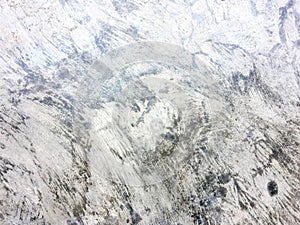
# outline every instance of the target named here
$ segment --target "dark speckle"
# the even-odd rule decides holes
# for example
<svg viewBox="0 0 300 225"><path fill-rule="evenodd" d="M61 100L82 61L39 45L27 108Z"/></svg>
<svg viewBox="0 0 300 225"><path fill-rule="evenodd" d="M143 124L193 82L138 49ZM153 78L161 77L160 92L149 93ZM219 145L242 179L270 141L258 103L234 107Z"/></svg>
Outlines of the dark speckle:
<svg viewBox="0 0 300 225"><path fill-rule="evenodd" d="M67 224L70 225L77 225L77 223L76 222L71 220L67 220Z"/></svg>
<svg viewBox="0 0 300 225"><path fill-rule="evenodd" d="M135 211L129 203L127 203L126 206L129 211L131 218L132 224L135 225L139 223L142 219L140 215Z"/></svg>
<svg viewBox="0 0 300 225"><path fill-rule="evenodd" d="M167 141L176 142L174 143L178 142L178 137L177 136L173 134L168 132L169 133L167 133L163 135L164 139L169 140Z"/></svg>
<svg viewBox="0 0 300 225"><path fill-rule="evenodd" d="M139 112L140 110L140 108L135 102L132 107L132 110L135 112Z"/></svg>
<svg viewBox="0 0 300 225"><path fill-rule="evenodd" d="M255 207L255 203L251 201L250 200L250 205L253 209Z"/></svg>
<svg viewBox="0 0 300 225"><path fill-rule="evenodd" d="M82 53L84 54L81 55L81 59L82 59L84 63L91 64L92 64L93 60L92 62L92 58L91 54L86 51Z"/></svg>
<svg viewBox="0 0 300 225"><path fill-rule="evenodd" d="M205 176L205 178L208 183L212 183L214 181L215 177L215 176L211 171L209 174Z"/></svg>
<svg viewBox="0 0 300 225"><path fill-rule="evenodd" d="M230 174L229 173L225 173L218 176L218 182L222 184L226 184L226 183L230 182Z"/></svg>
<svg viewBox="0 0 300 225"><path fill-rule="evenodd" d="M215 194L217 198L218 197L226 197L227 193L227 189L224 187L219 187Z"/></svg>
<svg viewBox="0 0 300 225"><path fill-rule="evenodd" d="M206 207L210 205L210 201L207 199L202 199L202 201L201 199L199 203L200 205L201 206Z"/></svg>
<svg viewBox="0 0 300 225"><path fill-rule="evenodd" d="M271 197L272 196L277 195L278 193L278 186L276 182L274 181L270 181L267 186L268 191Z"/></svg>
<svg viewBox="0 0 300 225"><path fill-rule="evenodd" d="M48 96L46 97L44 97L43 100L40 101L40 102L45 104L49 106L53 106L55 104L52 98Z"/></svg>
<svg viewBox="0 0 300 225"><path fill-rule="evenodd" d="M249 208L241 201L239 201L239 204L242 210L247 210Z"/></svg>

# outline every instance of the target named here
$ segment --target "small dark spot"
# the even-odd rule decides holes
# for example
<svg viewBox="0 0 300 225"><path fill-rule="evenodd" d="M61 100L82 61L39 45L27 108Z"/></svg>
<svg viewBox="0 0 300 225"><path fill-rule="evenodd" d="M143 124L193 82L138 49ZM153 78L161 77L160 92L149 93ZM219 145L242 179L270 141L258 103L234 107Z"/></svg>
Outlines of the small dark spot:
<svg viewBox="0 0 300 225"><path fill-rule="evenodd" d="M260 175L264 174L263 173L263 169L259 167L258 169L257 167L257 173Z"/></svg>
<svg viewBox="0 0 300 225"><path fill-rule="evenodd" d="M247 207L243 202L239 201L239 204L242 210L247 210L248 208Z"/></svg>
<svg viewBox="0 0 300 225"><path fill-rule="evenodd" d="M202 224L198 222L201 218L201 215L197 212L193 213L191 216L193 219L195 224L197 221L197 224Z"/></svg>
<svg viewBox="0 0 300 225"><path fill-rule="evenodd" d="M135 102L131 108L134 112L140 112L140 108Z"/></svg>
<svg viewBox="0 0 300 225"><path fill-rule="evenodd" d="M253 209L255 207L255 203L251 201L250 204L250 205Z"/></svg>
<svg viewBox="0 0 300 225"><path fill-rule="evenodd" d="M50 106L53 106L55 103L51 97L47 96L48 97L44 97L43 100L40 101L40 102Z"/></svg>
<svg viewBox="0 0 300 225"><path fill-rule="evenodd" d="M84 62L88 64L92 64L92 56L86 51L82 53L81 58L83 61Z"/></svg>
<svg viewBox="0 0 300 225"><path fill-rule="evenodd" d="M270 181L267 185L268 193L269 191L270 196L273 196L278 194L278 186L276 182L274 181Z"/></svg>
<svg viewBox="0 0 300 225"><path fill-rule="evenodd" d="M202 201L201 199L199 203L200 205L201 206L206 207L210 205L210 201L207 199L202 199Z"/></svg>
<svg viewBox="0 0 300 225"><path fill-rule="evenodd" d="M145 208L145 211L148 213L152 212L151 211L151 209L149 208Z"/></svg>
<svg viewBox="0 0 300 225"><path fill-rule="evenodd" d="M73 221L69 219L68 221L67 219L67 224L70 225L77 225L77 222Z"/></svg>
<svg viewBox="0 0 300 225"><path fill-rule="evenodd" d="M215 175L211 172L209 172L209 174L205 176L205 178L207 182L207 183L211 184L214 180L215 179Z"/></svg>
<svg viewBox="0 0 300 225"><path fill-rule="evenodd" d="M137 225L142 219L140 215L135 211L129 203L127 203L126 206L129 211L129 212L131 216L131 220L133 225Z"/></svg>
<svg viewBox="0 0 300 225"><path fill-rule="evenodd" d="M220 175L219 174L218 179L219 183L224 184L228 183L229 182L231 178L230 179L230 174L229 173L225 173Z"/></svg>
<svg viewBox="0 0 300 225"><path fill-rule="evenodd" d="M221 207L217 206L215 209L216 212L221 213L222 211Z"/></svg>
<svg viewBox="0 0 300 225"><path fill-rule="evenodd" d="M2 143L0 143L0 147L1 149L5 149L5 145Z"/></svg>
<svg viewBox="0 0 300 225"><path fill-rule="evenodd" d="M80 216L84 214L84 210L82 206L80 205L75 205L75 207L73 209L73 214L76 218L80 218Z"/></svg>
<svg viewBox="0 0 300 225"><path fill-rule="evenodd" d="M219 187L215 194L217 198L218 197L226 197L228 191L227 190L225 187Z"/></svg>
<svg viewBox="0 0 300 225"><path fill-rule="evenodd" d="M177 143L178 142L178 138L177 135L173 134L168 132L169 133L167 133L163 135L162 135L164 139L172 142Z"/></svg>
<svg viewBox="0 0 300 225"><path fill-rule="evenodd" d="M135 212L136 213L131 214L132 224L135 225L139 223L142 219L139 214Z"/></svg>
<svg viewBox="0 0 300 225"><path fill-rule="evenodd" d="M34 222L33 221L37 220L37 218L38 217L34 216L30 218L30 222Z"/></svg>

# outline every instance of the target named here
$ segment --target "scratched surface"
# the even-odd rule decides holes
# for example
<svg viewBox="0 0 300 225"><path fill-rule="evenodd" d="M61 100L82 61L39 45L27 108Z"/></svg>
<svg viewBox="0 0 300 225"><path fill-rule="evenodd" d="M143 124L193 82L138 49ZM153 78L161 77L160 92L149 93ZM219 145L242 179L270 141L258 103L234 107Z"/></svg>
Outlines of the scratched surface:
<svg viewBox="0 0 300 225"><path fill-rule="evenodd" d="M300 1L285 0L243 1L230 0L190 1L78 0L26 1L1 1L0 6L0 200L0 224L59 224L140 225L279 224L294 225L300 223Z"/></svg>

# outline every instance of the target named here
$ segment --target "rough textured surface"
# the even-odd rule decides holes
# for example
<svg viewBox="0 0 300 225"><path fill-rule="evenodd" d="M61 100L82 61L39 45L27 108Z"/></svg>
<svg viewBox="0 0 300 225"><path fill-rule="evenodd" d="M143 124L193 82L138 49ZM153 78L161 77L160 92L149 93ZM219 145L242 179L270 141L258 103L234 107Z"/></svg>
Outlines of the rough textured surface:
<svg viewBox="0 0 300 225"><path fill-rule="evenodd" d="M300 224L300 155L300 1L272 0L257 1L251 0L170 1L98 0L57 0L49 1L1 1L0 6L0 130L0 224L131 224L135 225L238 224Z"/></svg>

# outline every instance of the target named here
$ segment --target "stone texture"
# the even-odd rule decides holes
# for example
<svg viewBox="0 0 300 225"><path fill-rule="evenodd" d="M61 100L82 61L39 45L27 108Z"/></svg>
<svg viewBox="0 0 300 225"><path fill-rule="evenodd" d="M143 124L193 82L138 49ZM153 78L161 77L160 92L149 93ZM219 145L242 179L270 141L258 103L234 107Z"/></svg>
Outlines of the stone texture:
<svg viewBox="0 0 300 225"><path fill-rule="evenodd" d="M25 1L1 1L0 6L0 97L0 224L132 224L136 225L236 224L300 224L299 158L300 126L300 2L289 0L239 1L231 0L189 1L77 0Z"/></svg>

